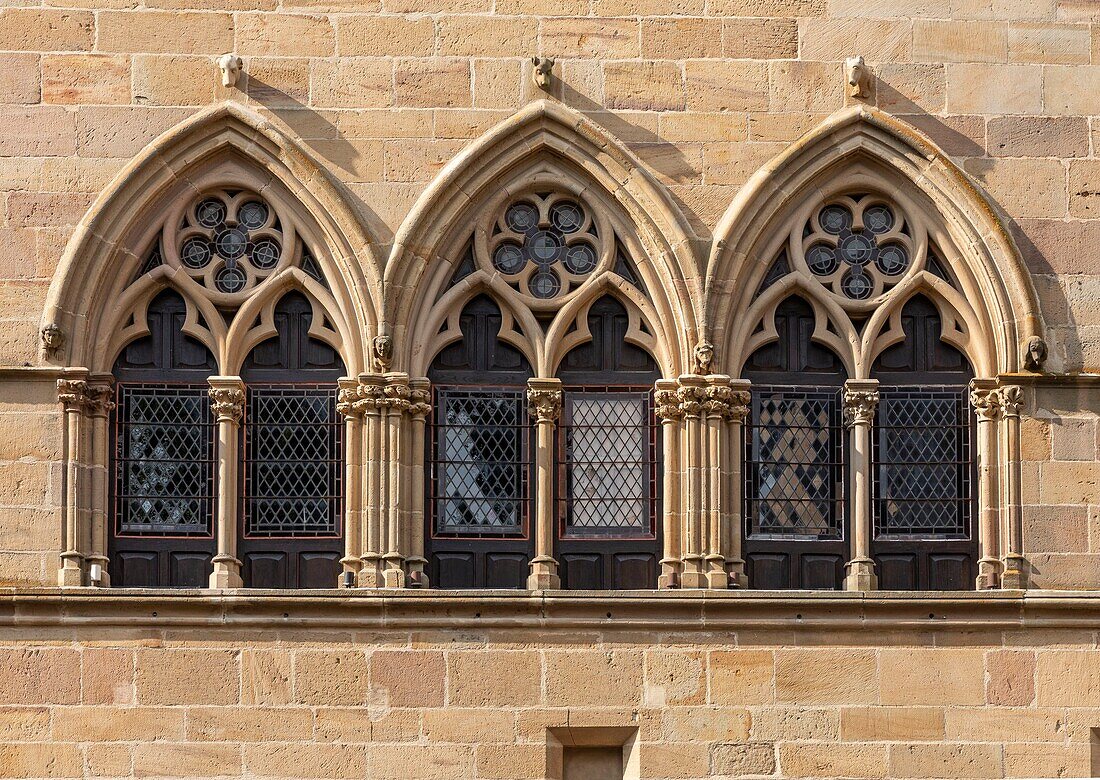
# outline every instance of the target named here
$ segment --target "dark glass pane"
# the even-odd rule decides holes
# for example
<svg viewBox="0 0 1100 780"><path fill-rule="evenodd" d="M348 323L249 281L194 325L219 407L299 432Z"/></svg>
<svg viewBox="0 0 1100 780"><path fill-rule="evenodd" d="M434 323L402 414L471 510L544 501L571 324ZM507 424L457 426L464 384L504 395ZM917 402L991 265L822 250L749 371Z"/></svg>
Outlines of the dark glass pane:
<svg viewBox="0 0 1100 780"><path fill-rule="evenodd" d="M525 391L519 388L483 389L436 388L435 412L432 423L433 443L432 507L436 533L443 535L519 535L523 533L528 490L527 479L529 417L525 405Z"/></svg>
<svg viewBox="0 0 1100 780"><path fill-rule="evenodd" d="M968 402L963 388L880 387L880 401L877 409L873 457L875 465L875 531L878 538L898 536L933 536L949 538L968 538L970 531L971 497L970 426Z"/></svg>
<svg viewBox="0 0 1100 780"><path fill-rule="evenodd" d="M811 537L824 539L841 537L841 509L843 474L843 444L839 391L770 387L755 387L752 393L751 416L746 425L745 484L746 530L750 537Z"/></svg>
<svg viewBox="0 0 1100 780"><path fill-rule="evenodd" d="M117 532L124 535L172 535L197 536L210 534L214 491L214 425L207 385L120 384L118 391L115 487Z"/></svg>
<svg viewBox="0 0 1100 780"><path fill-rule="evenodd" d="M563 509L566 522L565 534L578 537L611 536L647 537L653 534L656 464L655 426L649 390L600 392L566 389L561 435L564 445L564 472Z"/></svg>
<svg viewBox="0 0 1100 780"><path fill-rule="evenodd" d="M248 404L245 422L245 534L254 537L310 537L339 535L343 467L341 458L343 426L336 412L336 388L307 385L262 385L248 387Z"/></svg>

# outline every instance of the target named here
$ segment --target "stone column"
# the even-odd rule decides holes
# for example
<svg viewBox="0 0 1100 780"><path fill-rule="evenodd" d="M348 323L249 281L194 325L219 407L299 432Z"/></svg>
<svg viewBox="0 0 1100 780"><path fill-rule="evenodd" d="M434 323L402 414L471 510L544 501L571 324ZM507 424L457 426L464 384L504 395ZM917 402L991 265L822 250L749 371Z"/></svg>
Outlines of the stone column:
<svg viewBox="0 0 1100 780"><path fill-rule="evenodd" d="M878 380L848 380L844 385L843 404L845 424L851 431L849 446L849 469L851 492L849 508L852 533L852 558L846 566L845 589L851 591L867 591L877 589L877 579L870 553L870 542L872 530L871 461L871 428L879 398Z"/></svg>
<svg viewBox="0 0 1100 780"><path fill-rule="evenodd" d="M654 395L655 415L660 422L662 431L663 489L662 518L663 548L658 588L679 588L682 573L681 542L682 519L680 486L682 481L680 435L683 416L679 404L677 380L657 380Z"/></svg>
<svg viewBox="0 0 1100 780"><path fill-rule="evenodd" d="M707 588L708 584L705 568L705 533L706 519L703 511L706 504L703 460L705 443L704 434L704 420L705 380L703 376L692 374L680 376L679 398L684 420L684 447L683 486L684 526L682 531L683 569L681 584L683 588Z"/></svg>
<svg viewBox="0 0 1100 780"><path fill-rule="evenodd" d="M705 504L704 520L705 536L705 566L707 587L714 589L725 589L729 586L725 554L730 531L729 526L728 507L724 501L726 469L724 464L728 447L727 424L732 391L729 386L730 376L717 375L707 375L703 413L705 440L701 459Z"/></svg>
<svg viewBox="0 0 1100 780"><path fill-rule="evenodd" d="M358 380L353 378L341 378L339 382L337 410L344 418L344 454L345 464L344 497L344 527L345 555L341 560L342 572L337 587L344 587L343 573L353 572L357 578L360 567L360 560L363 508L363 411L358 402Z"/></svg>
<svg viewBox="0 0 1100 780"><path fill-rule="evenodd" d="M209 394L217 426L217 456L218 480L216 523L217 553L213 559L213 570L210 576L209 587L221 589L242 587L241 562L236 556L239 496L238 472L239 458L239 430L245 402L244 382L238 377L215 376L208 379L210 386Z"/></svg>
<svg viewBox="0 0 1100 780"><path fill-rule="evenodd" d="M976 531L979 535L980 554L976 587L980 590L996 588L1000 586L1001 565L999 531L999 506L997 421L1000 416L1000 396L994 379L973 379L970 385L970 400L977 418L976 453L978 472L978 514Z"/></svg>
<svg viewBox="0 0 1100 780"><path fill-rule="evenodd" d="M58 399L63 409L64 435L63 446L64 468L63 476L62 507L63 532L61 562L58 572L58 583L60 587L79 587L84 585L84 554L86 550L82 548L82 539L85 535L83 524L84 511L82 506L86 492L84 488L86 448L85 408L88 402L86 374L82 372L66 372L65 376L57 381Z"/></svg>
<svg viewBox="0 0 1100 780"><path fill-rule="evenodd" d="M89 382L87 410L92 422L91 440L91 461L89 465L90 505L88 552L86 560L88 565L89 583L104 587L110 587L109 564L107 550L109 507L109 482L110 444L109 417L111 411L115 408L113 378L109 375L97 375ZM99 565L101 574L98 583L93 583L91 579L92 565Z"/></svg>
<svg viewBox="0 0 1100 780"><path fill-rule="evenodd" d="M427 563L425 556L425 479L426 417L432 410L430 382L426 379L412 379L410 383L409 407L408 412L410 417L409 438L407 450L409 462L407 507L408 513L409 545L406 564L409 587L430 587L426 571Z"/></svg>
<svg viewBox="0 0 1100 780"><path fill-rule="evenodd" d="M557 379L529 379L527 395L530 414L536 418L537 438L535 457L536 475L535 485L536 489L535 518L533 532L535 540L535 557L531 562L531 570L527 584L529 590L555 589L560 587L557 562L553 555L555 513L554 508L554 436L556 422L560 416L562 404L561 382Z"/></svg>
<svg viewBox="0 0 1100 780"><path fill-rule="evenodd" d="M409 389L407 373L386 373L385 378L385 425L384 436L385 458L384 465L386 490L382 492L383 530L383 588L401 588L405 586L405 549L407 538L402 521L406 491L403 445L404 419L409 407Z"/></svg>
<svg viewBox="0 0 1100 780"><path fill-rule="evenodd" d="M722 482L725 488L724 503L726 510L728 533L726 537L724 554L729 587L743 589L748 587L745 563L742 550L743 528L743 489L742 462L744 450L744 438L743 425L748 416L751 399L749 380L732 380L728 411L728 444L722 466Z"/></svg>
<svg viewBox="0 0 1100 780"><path fill-rule="evenodd" d="M1008 589L1024 589L1028 587L1027 565L1023 554L1021 448L1021 429L1020 414L1023 396L1023 389L1015 384L1000 387L1000 394L1004 446L1002 458L1004 478L1004 537L1006 541L1000 587Z"/></svg>
<svg viewBox="0 0 1100 780"><path fill-rule="evenodd" d="M384 401L384 378L376 374L361 374L359 378L358 399L356 403L363 412L365 449L363 455L364 467L362 471L363 483L361 490L363 511L361 519L360 563L358 585L367 588L378 588L383 586L382 545L382 507L385 500L383 492L385 486L384 471L383 421Z"/></svg>

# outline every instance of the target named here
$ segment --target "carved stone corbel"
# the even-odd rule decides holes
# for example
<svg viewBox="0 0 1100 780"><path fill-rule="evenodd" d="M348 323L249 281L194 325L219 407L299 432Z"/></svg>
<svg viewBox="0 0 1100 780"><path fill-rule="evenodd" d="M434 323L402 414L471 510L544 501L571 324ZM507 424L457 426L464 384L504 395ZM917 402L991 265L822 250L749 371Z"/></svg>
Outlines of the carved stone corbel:
<svg viewBox="0 0 1100 780"><path fill-rule="evenodd" d="M64 347L66 340L65 334L61 327L55 323L50 323L43 327L40 332L40 343L43 356L47 359L53 359L57 357Z"/></svg>
<svg viewBox="0 0 1100 780"><path fill-rule="evenodd" d="M869 73L863 56L847 57L845 63L845 73L848 95L855 98L865 98L869 96L868 87L868 81Z"/></svg>
<svg viewBox="0 0 1100 780"><path fill-rule="evenodd" d="M555 59L548 57L540 57L536 56L531 59L533 68L532 77L534 83L536 87L544 91L549 91L552 83L552 69L555 63Z"/></svg>
<svg viewBox="0 0 1100 780"><path fill-rule="evenodd" d="M223 87L236 87L243 69L243 59L234 53L226 53L217 58L216 62L221 74L221 82Z"/></svg>

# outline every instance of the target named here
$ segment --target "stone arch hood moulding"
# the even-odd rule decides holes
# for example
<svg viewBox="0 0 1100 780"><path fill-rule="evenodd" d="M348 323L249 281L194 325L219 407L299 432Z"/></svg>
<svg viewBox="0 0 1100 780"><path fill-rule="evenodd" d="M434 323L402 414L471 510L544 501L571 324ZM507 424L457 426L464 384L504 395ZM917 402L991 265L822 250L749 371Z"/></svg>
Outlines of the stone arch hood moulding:
<svg viewBox="0 0 1100 780"><path fill-rule="evenodd" d="M919 130L879 110L860 105L838 111L758 170L743 186L719 222L706 268L705 297L705 333L718 339L751 293L732 295L726 288L731 280L743 285L757 263L771 262L753 255L766 240L775 217L804 193L815 191L815 181L824 171L854 157L868 158L904 177L934 203L946 225L966 240L958 241L959 254L981 284L985 304L995 316L990 324L995 343L991 345L1000 374L1021 371L1021 354L1029 338L1045 335L1036 292L1020 252L992 202L952 160ZM726 364L733 358L723 355L720 359Z"/></svg>
<svg viewBox="0 0 1100 780"><path fill-rule="evenodd" d="M571 108L550 100L537 100L494 127L453 158L419 198L397 232L385 272L385 321L396 337L395 369L408 365L411 345L406 343L419 290L431 280L432 271L444 257L450 240L466 221L472 223L474 213L489 192L509 186L501 180L515 181L508 176L546 159L565 176L593 183L587 193L608 198L626 216L646 257L635 258L636 262L649 264L676 321L678 363L685 371L699 332L703 289L697 251L699 242L671 196L633 153L603 128Z"/></svg>
<svg viewBox="0 0 1100 780"><path fill-rule="evenodd" d="M124 242L134 229L135 215L205 162L230 152L274 177L295 197L325 244L317 262L361 325L363 343L354 350L363 353L370 334L377 331L382 294L381 266L377 246L351 207L339 183L299 143L265 117L231 100L202 111L163 133L134 157L98 196L73 232L49 289L42 325L58 324L66 335L64 346L50 361L64 365L91 365L98 320L105 309L118 258L128 251Z"/></svg>

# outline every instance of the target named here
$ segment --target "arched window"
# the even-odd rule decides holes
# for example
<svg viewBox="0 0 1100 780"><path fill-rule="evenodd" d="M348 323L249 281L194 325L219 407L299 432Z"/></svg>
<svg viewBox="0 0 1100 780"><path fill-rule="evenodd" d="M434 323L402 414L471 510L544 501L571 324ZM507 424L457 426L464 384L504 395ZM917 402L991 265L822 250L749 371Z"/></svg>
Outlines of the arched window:
<svg viewBox="0 0 1100 780"><path fill-rule="evenodd" d="M909 300L901 310L900 323L906 338L883 351L873 363L871 377L879 381L879 398L872 439L874 529L871 548L882 590L959 590L972 588L977 572L978 544L974 530L976 465L973 453L974 421L968 400L968 385L974 374L964 354L941 339L941 318L936 308L927 298L918 295Z"/></svg>
<svg viewBox="0 0 1100 780"><path fill-rule="evenodd" d="M557 459L558 516L555 554L561 566L562 587L574 589L640 589L656 587L660 546L658 432L653 406L653 385L661 375L654 359L643 349L627 341L630 324L626 307L610 296L599 298L588 311L587 324L592 339L567 352L557 373L562 382L563 406L558 430Z"/></svg>
<svg viewBox="0 0 1100 780"><path fill-rule="evenodd" d="M207 377L216 372L215 358L205 346L183 332L187 305L176 291L164 290L151 301L146 315L150 334L127 345L116 360L113 373L117 381L111 490L113 515L108 544L114 584L130 587L206 587L211 561L216 552L215 531L216 479L216 428L208 394Z"/></svg>
<svg viewBox="0 0 1100 780"><path fill-rule="evenodd" d="M342 361L334 348L309 334L315 310L304 294L293 292L283 297L274 308L274 322L278 334L252 348L240 372L247 390L243 422L242 509L237 552L242 564L242 577L246 587L283 588L290 587L325 588L336 585L344 550L342 501L343 495L343 422L336 411L337 381L346 372Z"/></svg>
<svg viewBox="0 0 1100 780"><path fill-rule="evenodd" d="M749 586L760 589L832 589L841 588L850 534L845 504L845 443L842 422L842 388L848 375L836 354L812 339L817 319L813 307L801 297L789 297L775 308L774 323L778 339L756 350L745 363L744 376L752 382L751 401L745 427L744 462L744 553Z"/></svg>
<svg viewBox="0 0 1100 780"><path fill-rule="evenodd" d="M213 184L169 207L169 215L149 242L151 246L119 298L122 317L113 341L123 344L114 368L117 390L110 553L112 585L290 588L337 586L344 553L344 421L337 413L338 381L347 371L336 345L347 342L335 324L330 287L287 206L244 186ZM170 280L174 287L157 293Z"/></svg>
<svg viewBox="0 0 1100 780"><path fill-rule="evenodd" d="M533 444L526 397L528 379L533 375L532 366L518 349L498 338L502 324L501 308L490 298L481 294L464 306L457 321L462 338L443 348L432 362L428 375L434 389L433 408L427 429L430 472L428 479L425 546L431 584L443 588L524 588L534 550L531 525L533 498L531 475Z"/></svg>
<svg viewBox="0 0 1100 780"><path fill-rule="evenodd" d="M841 191L802 208L787 240L758 286L751 308L757 324L746 343L759 345L744 364L743 374L752 387L744 456L745 558L751 588L968 589L977 581L977 551L973 528L974 438L967 394L972 368L958 346L971 340L972 330L949 301L961 301L924 224L891 198L872 191ZM939 309L925 293L891 294L920 286L943 301ZM799 294L778 297L794 287Z"/></svg>

